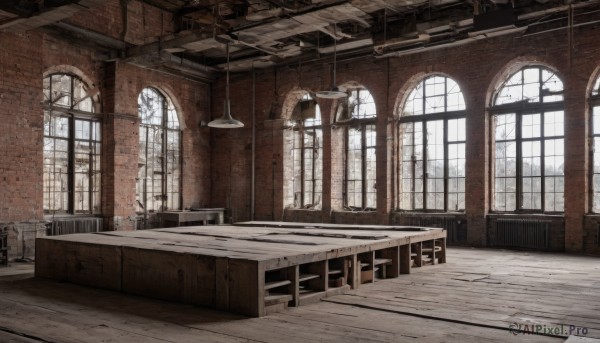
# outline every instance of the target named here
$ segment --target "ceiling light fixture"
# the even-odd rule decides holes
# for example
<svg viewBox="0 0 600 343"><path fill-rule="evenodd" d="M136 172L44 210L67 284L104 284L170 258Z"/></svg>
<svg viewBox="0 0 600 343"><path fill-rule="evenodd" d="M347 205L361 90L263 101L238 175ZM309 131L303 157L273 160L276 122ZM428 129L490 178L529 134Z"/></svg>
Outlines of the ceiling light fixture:
<svg viewBox="0 0 600 343"><path fill-rule="evenodd" d="M335 23L334 25L334 54L333 75L333 79L332 86L331 90L321 91L316 92L316 96L320 98L331 99L338 99L347 97L347 93L340 91L336 84L336 74L337 40L337 31Z"/></svg>
<svg viewBox="0 0 600 343"><path fill-rule="evenodd" d="M226 44L227 63L226 86L226 98L224 102L224 111L223 116L217 119L210 121L208 124L209 127L220 128L237 128L244 127L244 125L241 121L234 119L231 115L230 111L229 88L230 88L229 81L229 41Z"/></svg>

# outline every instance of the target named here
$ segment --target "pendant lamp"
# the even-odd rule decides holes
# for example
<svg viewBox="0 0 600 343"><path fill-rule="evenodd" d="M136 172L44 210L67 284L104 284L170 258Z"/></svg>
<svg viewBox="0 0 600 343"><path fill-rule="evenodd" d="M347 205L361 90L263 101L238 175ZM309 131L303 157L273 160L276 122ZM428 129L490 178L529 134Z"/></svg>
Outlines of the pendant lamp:
<svg viewBox="0 0 600 343"><path fill-rule="evenodd" d="M209 127L220 128L237 128L244 127L244 125L241 121L234 119L231 115L230 111L229 88L230 88L229 83L229 43L226 44L227 63L226 86L226 98L224 102L224 111L223 116L219 118L211 121L208 124Z"/></svg>
<svg viewBox="0 0 600 343"><path fill-rule="evenodd" d="M336 74L337 40L337 30L334 24L334 54L333 75L333 79L332 86L331 90L320 91L316 92L316 96L320 98L331 99L338 99L347 97L346 93L339 90L336 84Z"/></svg>

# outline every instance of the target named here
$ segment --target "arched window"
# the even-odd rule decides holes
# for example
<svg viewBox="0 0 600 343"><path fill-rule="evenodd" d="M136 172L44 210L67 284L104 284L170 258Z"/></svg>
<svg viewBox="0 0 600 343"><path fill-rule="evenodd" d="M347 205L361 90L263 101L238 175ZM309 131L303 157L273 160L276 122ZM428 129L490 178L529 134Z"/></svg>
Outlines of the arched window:
<svg viewBox="0 0 600 343"><path fill-rule="evenodd" d="M363 87L348 88L348 98L339 104L336 119L338 123L348 122L345 133L344 206L349 209L356 210L376 209L376 109L374 100L370 92Z"/></svg>
<svg viewBox="0 0 600 343"><path fill-rule="evenodd" d="M493 98L493 105L490 110L493 115L495 155L494 160L494 210L503 212L516 211L543 212L564 212L564 120L563 83L556 74L547 68L539 66L527 66L512 75L503 84Z"/></svg>
<svg viewBox="0 0 600 343"><path fill-rule="evenodd" d="M171 100L155 88L144 88L138 98L138 108L141 121L139 132L140 136L137 192L138 212L172 210L181 208L181 132L177 113Z"/></svg>
<svg viewBox="0 0 600 343"><path fill-rule="evenodd" d="M403 107L399 130L400 138L400 161L399 180L400 194L398 208L404 210L460 211L465 209L465 153L466 135L465 104L463 95L457 83L451 79L441 75L433 75L425 78L411 91Z"/></svg>
<svg viewBox="0 0 600 343"><path fill-rule="evenodd" d="M43 81L44 105L44 174L43 181L44 185L43 206L45 213L84 214L100 213L101 185L101 117L94 114L95 106L92 96L88 93L89 87L80 79L73 75L56 73L46 76Z"/></svg>
<svg viewBox="0 0 600 343"><path fill-rule="evenodd" d="M302 208L319 209L322 205L322 190L323 178L322 174L323 162L322 145L323 137L320 108L314 99L306 93L300 100L294 109L290 122L290 126L293 131L293 136L290 149L289 150L292 158L287 160L292 162L291 170L293 174L292 182L293 204L293 208Z"/></svg>
<svg viewBox="0 0 600 343"><path fill-rule="evenodd" d="M600 212L600 75L596 80L590 98L590 104L592 108L592 133L594 146L593 147L593 168L592 172L593 176L593 180L592 184L593 190L593 194L592 211L596 213Z"/></svg>

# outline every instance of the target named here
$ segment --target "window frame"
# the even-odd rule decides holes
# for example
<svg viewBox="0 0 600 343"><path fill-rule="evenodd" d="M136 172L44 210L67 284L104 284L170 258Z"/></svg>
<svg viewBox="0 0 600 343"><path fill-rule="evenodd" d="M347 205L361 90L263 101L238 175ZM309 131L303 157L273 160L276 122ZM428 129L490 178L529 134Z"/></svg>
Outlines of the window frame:
<svg viewBox="0 0 600 343"><path fill-rule="evenodd" d="M368 198L367 160L368 150L371 149L375 150L375 157L377 153L377 111L373 114L368 114L368 117L363 117L355 114L360 112L360 107L361 103L359 100L352 114L352 120L349 124L345 125L344 134L344 167L343 190L343 204L344 208L353 211L375 211L377 208L377 199L375 199L375 206L371 207L367 206ZM349 138L351 129L359 131L361 136L360 138L361 144L360 150L361 160L361 207L349 206L349 182L358 180L349 180L349 169L348 164L349 160L350 142ZM367 92L375 104L372 94L365 88L359 87L348 89L349 98L354 91L358 92L356 99L360 99L360 92ZM375 133L375 144L371 146L367 141L367 131L371 129L368 127L372 127L372 131ZM376 183L376 177L375 180L375 194L377 198Z"/></svg>
<svg viewBox="0 0 600 343"><path fill-rule="evenodd" d="M315 111L319 111L319 115L318 124L315 124L316 118L315 112L315 119L308 118L306 119L290 119L292 134L292 157L291 161L292 165L292 207L295 209L316 209L323 204L323 175L321 171L321 179L316 178L317 164L316 162L320 154L321 160L321 169L323 165L323 121L319 106L315 99L307 93L297 101L296 106L300 106L301 102L306 101L311 101L315 102ZM312 150L312 169L311 173L313 179L309 180L312 184L312 188L310 192L306 189L306 171L304 167L307 160L306 153ZM299 161L300 177L300 191L295 189L296 179L295 181L296 169L296 165L294 157L297 151L301 152ZM312 145L307 147L304 142L308 131L312 131ZM305 204L308 193L313 194L310 203ZM321 180L321 191L317 193L317 182ZM300 193L300 198L296 199L296 193ZM309 121L313 121L310 126L305 123ZM296 147L296 142L299 142L300 146ZM319 202L316 202L318 196L320 196Z"/></svg>
<svg viewBox="0 0 600 343"><path fill-rule="evenodd" d="M66 210L56 210L46 209L46 199L43 199L43 214L48 215L85 216L102 214L102 182L103 174L102 170L103 148L102 132L103 128L103 115L96 112L97 102L97 96L88 94L89 86L83 79L73 73L63 72L55 72L45 75L43 79L49 79L48 98L44 93L43 117L54 118L65 118L67 122L67 137L53 135L50 131L47 135L45 126L43 137L45 146L47 139L67 141L67 203ZM77 190L76 180L77 176L76 156L78 153L76 149L77 142L87 142L91 147L86 166L89 179L87 185L88 189L82 193L88 198L88 210L78 210L76 204L77 194L82 192ZM54 96L53 91L54 84L52 80L54 76L66 77L70 78L69 105L54 105L50 102ZM76 125L79 121L90 125L89 138L77 138L76 131ZM76 80L83 86L86 93L84 97L75 102L75 84ZM91 112L81 110L74 108L86 99L89 99L91 104ZM56 150L52 150L53 166L56 166L55 156ZM43 184L44 194L49 191L50 185ZM96 147L99 143L101 153L96 153ZM46 163L44 162L42 173L46 174ZM43 156L46 160L46 151L44 147ZM98 203L93 202L96 194ZM98 131L94 131L96 123ZM47 130L51 131L50 123ZM99 172L100 176L96 177Z"/></svg>
<svg viewBox="0 0 600 343"><path fill-rule="evenodd" d="M449 195L457 192L449 192L449 182L450 178L449 173L450 166L449 151L449 146L456 144L464 144L466 149L467 140L466 131L466 116L467 112L465 103L465 109L430 113L426 113L427 94L426 93L426 81L431 78L437 77L441 77L445 79L444 86L444 108L448 109L448 79L459 85L454 79L442 74L431 74L419 80L417 84L408 91L409 96L419 85L423 85L422 114L414 115L403 115L398 118L397 123L397 130L399 139L398 144L398 166L397 170L398 188L397 206L398 211L433 213L464 213L466 209L466 201L464 202L465 208L459 209L449 209ZM427 144L427 122L443 121L443 136L444 170L443 183L444 193L443 209L428 208L427 201L427 195L432 193L428 192L428 167L426 162L428 161ZM412 188L410 209L401 207L403 195L403 179L402 174L404 161L401 152L400 154L403 140L401 136L403 132L402 124L413 124L413 130L416 123L421 123L422 133L422 138L420 143L422 147L423 177L419 178L416 177L416 156L412 155L412 171L411 182ZM448 132L449 128L448 121L459 119L465 119L465 140L449 141ZM422 193L422 208L416 208L416 194ZM415 192L417 180L422 180L423 184L421 192ZM409 97L402 103L401 113L404 113ZM417 144L413 131L412 138L413 147ZM465 158L465 176L460 177L466 181L466 155ZM464 103L464 95L459 87L460 93ZM465 192L458 192L463 194L466 199L466 189Z"/></svg>
<svg viewBox="0 0 600 343"><path fill-rule="evenodd" d="M600 214L600 205L595 211L595 194L600 193L600 189L595 189L594 184L594 180L596 175L600 178L600 172L596 173L594 166L596 162L595 155L596 154L595 147L596 140L600 141L600 132L594 134L594 112L596 107L600 113L600 74L594 79L594 85L589 95L588 101L590 108L590 122L589 129L590 143L589 156L591 161L589 170L590 190L589 212L593 214Z"/></svg>
<svg viewBox="0 0 600 343"><path fill-rule="evenodd" d="M140 138L137 143L141 143L142 132L145 132L145 143L146 147L145 152L144 174L147 178L149 165L148 160L149 153L148 146L148 139L149 135L152 130L160 130L160 135L162 143L160 149L162 162L159 163L161 176L160 185L161 190L160 194L150 193L153 197L160 196L160 204L158 209L147 209L148 189L148 185L141 180L140 170L138 170L137 180L139 191L136 191L136 197L138 202L142 202L142 206L138 203L136 207L142 207L141 211L138 208L137 213L156 213L169 210L181 210L183 202L183 189L182 185L183 171L182 144L183 132L177 111L173 107L177 120L177 128L169 128L169 105L172 104L172 100L160 90L154 87L144 87L138 95L138 107L139 105L139 98L145 90L151 90L160 97L162 104L161 110L162 114L161 124L144 123L141 117L141 112L138 108L138 116L140 117L139 128L139 132ZM177 132L178 142L178 159L177 164L179 171L179 181L177 193L179 207L175 208L168 208L169 196L175 192L168 192L168 185L169 181L168 174L169 167L168 148L168 135L173 132Z"/></svg>
<svg viewBox="0 0 600 343"><path fill-rule="evenodd" d="M527 69L539 68L539 96L537 102L519 101L498 105L493 105L488 108L490 116L490 130L492 158L490 158L491 190L490 194L492 198L490 212L502 214L512 213L523 214L548 214L555 215L564 213L564 187L563 191L563 211L547 211L545 198L547 193L545 184L546 176L546 141L559 139L563 139L563 159L564 155L564 120L565 116L564 95L564 84L555 71L541 65L527 65L510 74L502 83L491 99L492 105L496 102L501 91L505 85L514 75ZM514 142L516 151L515 189L515 210L497 210L496 205L496 170L495 166L496 158L495 152L498 141L503 142ZM540 209L523 208L524 201L523 184L524 175L523 166L524 158L522 148L523 142L540 142L540 175L535 177L540 177L540 198L541 204ZM563 84L563 90L560 94L564 98L560 101L544 102L543 80L542 76L544 70L554 74ZM496 140L496 123L499 115L510 115L515 114L515 138L508 140ZM545 136L545 114L560 111L563 115L563 134L559 136ZM522 128L523 116L539 114L540 118L539 130L539 136L523 138ZM563 183L565 178L563 171Z"/></svg>

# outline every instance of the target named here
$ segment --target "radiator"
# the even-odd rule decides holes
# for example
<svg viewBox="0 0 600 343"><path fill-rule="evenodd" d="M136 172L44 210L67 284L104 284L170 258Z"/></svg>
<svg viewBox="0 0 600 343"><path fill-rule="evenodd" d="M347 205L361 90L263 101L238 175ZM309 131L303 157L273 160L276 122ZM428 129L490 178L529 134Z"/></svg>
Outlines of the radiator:
<svg viewBox="0 0 600 343"><path fill-rule="evenodd" d="M103 223L102 218L90 217L85 218L67 218L53 219L48 231L47 230L47 235L51 236L68 234L79 233L89 233L102 231Z"/></svg>
<svg viewBox="0 0 600 343"><path fill-rule="evenodd" d="M452 216L444 216L412 217L406 217L409 226L437 227L444 228L447 232L447 244L466 242L467 238L467 231L466 220L457 218Z"/></svg>
<svg viewBox="0 0 600 343"><path fill-rule="evenodd" d="M499 219L495 221L495 241L491 242L493 246L521 248L546 249L549 247L549 235L551 220L521 219Z"/></svg>
<svg viewBox="0 0 600 343"><path fill-rule="evenodd" d="M7 265L8 263L8 232L3 230L4 229L0 228L0 265Z"/></svg>

